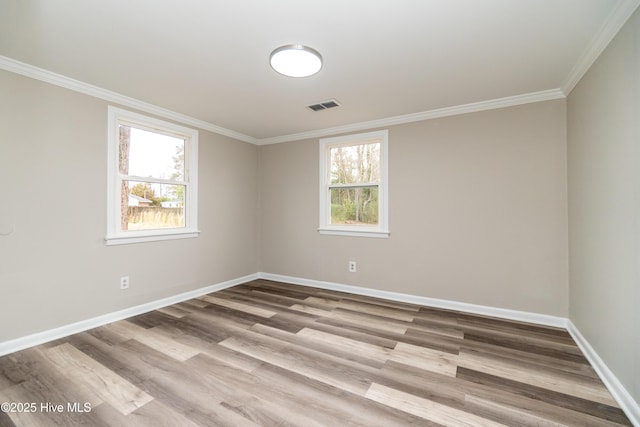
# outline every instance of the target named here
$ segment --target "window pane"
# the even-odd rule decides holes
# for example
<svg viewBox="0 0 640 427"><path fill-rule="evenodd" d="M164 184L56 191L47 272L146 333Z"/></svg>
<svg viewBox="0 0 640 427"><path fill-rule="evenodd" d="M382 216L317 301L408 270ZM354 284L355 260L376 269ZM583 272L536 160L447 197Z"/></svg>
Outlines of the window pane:
<svg viewBox="0 0 640 427"><path fill-rule="evenodd" d="M164 229L185 227L184 203L186 186L180 185L173 185L154 183L147 183L132 181L123 181L121 201L127 200L127 208L121 210L122 218L121 224L123 230Z"/></svg>
<svg viewBox="0 0 640 427"><path fill-rule="evenodd" d="M370 143L350 146L342 146L330 148L330 184L336 184L369 183L380 181L380 143Z"/></svg>
<svg viewBox="0 0 640 427"><path fill-rule="evenodd" d="M119 168L121 173L131 175L184 181L184 151L185 143L184 139L179 138L135 128L130 126L120 125L119 130Z"/></svg>
<svg viewBox="0 0 640 427"><path fill-rule="evenodd" d="M378 225L378 186L370 186L372 187L348 188L331 188L331 224L346 225L350 224L361 225Z"/></svg>

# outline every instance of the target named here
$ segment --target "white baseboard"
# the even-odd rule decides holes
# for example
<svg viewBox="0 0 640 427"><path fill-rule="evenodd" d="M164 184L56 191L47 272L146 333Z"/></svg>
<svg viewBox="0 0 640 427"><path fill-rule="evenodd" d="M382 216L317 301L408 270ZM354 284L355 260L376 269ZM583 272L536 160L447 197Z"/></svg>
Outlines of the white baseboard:
<svg viewBox="0 0 640 427"><path fill-rule="evenodd" d="M634 426L640 426L640 405L636 402L571 321L565 318L540 314L431 298L329 282L260 272L147 303L49 330L37 333L0 343L0 356L8 354L94 328L204 295L258 279L270 280L373 297L425 306L452 310L554 327L566 328L611 393Z"/></svg>
<svg viewBox="0 0 640 427"><path fill-rule="evenodd" d="M234 279L213 285L136 306L88 319L49 330L33 334L7 341L0 342L0 356L8 354L58 339L117 321L141 314L217 291L258 279L259 275L255 272L254 274Z"/></svg>
<svg viewBox="0 0 640 427"><path fill-rule="evenodd" d="M640 427L640 406L632 397L570 320L566 318L492 307L431 298L334 283L261 272L257 275L263 279L343 292L426 306L453 310L548 326L566 328L613 396L634 426Z"/></svg>
<svg viewBox="0 0 640 427"><path fill-rule="evenodd" d="M452 310L517 321L562 328L567 328L567 319L560 317L528 312L493 307L425 297L361 287L294 277L261 272L257 274L262 279L277 281L330 290L338 291L396 301L437 308Z"/></svg>
<svg viewBox="0 0 640 427"><path fill-rule="evenodd" d="M573 323L571 320L568 320L567 329L570 334L605 385L630 420L634 426L640 426L640 405L634 400L626 389L599 356L590 344Z"/></svg>

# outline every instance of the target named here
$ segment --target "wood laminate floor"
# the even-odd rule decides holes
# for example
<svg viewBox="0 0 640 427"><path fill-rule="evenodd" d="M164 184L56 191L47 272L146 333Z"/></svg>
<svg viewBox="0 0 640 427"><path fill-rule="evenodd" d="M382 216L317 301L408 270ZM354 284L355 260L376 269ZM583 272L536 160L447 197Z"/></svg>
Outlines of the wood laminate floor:
<svg viewBox="0 0 640 427"><path fill-rule="evenodd" d="M259 280L88 331L0 358L0 401L13 404L8 412L0 412L0 426L311 426L555 426L560 425L593 426L631 425L567 332L562 330L263 280Z"/></svg>

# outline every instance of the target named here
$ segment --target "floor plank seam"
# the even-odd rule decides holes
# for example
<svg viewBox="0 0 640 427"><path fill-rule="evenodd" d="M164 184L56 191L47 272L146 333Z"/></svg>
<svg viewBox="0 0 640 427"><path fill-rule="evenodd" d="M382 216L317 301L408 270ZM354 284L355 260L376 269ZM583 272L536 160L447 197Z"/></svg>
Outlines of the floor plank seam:
<svg viewBox="0 0 640 427"><path fill-rule="evenodd" d="M331 425L346 424L374 426L435 425L577 425L631 425L567 331L561 329L377 299L372 297L263 280L257 280L169 306L9 355L0 357L0 401L15 402L87 403L93 409L88 413L0 412L0 426L96 425L220 425Z"/></svg>

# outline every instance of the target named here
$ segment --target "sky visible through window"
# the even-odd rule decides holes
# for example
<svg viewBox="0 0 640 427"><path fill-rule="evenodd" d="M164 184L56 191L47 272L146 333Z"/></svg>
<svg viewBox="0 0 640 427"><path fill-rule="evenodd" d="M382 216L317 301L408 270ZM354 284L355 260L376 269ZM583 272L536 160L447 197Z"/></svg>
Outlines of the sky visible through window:
<svg viewBox="0 0 640 427"><path fill-rule="evenodd" d="M168 179L180 181L184 179L184 165L183 156L185 143L184 139L155 132L130 127L129 146L128 175L154 179ZM152 182L147 184L153 191L153 197L170 199L175 198L182 200L184 192L180 191L178 195L175 191L175 186L167 185ZM180 159L177 161L180 153Z"/></svg>
<svg viewBox="0 0 640 427"><path fill-rule="evenodd" d="M179 147L183 147L184 143L183 139L178 138L138 129L131 127L131 133L129 155L129 175L133 175L143 177L151 177L165 179L171 179L173 174L176 173L174 158L177 154Z"/></svg>

